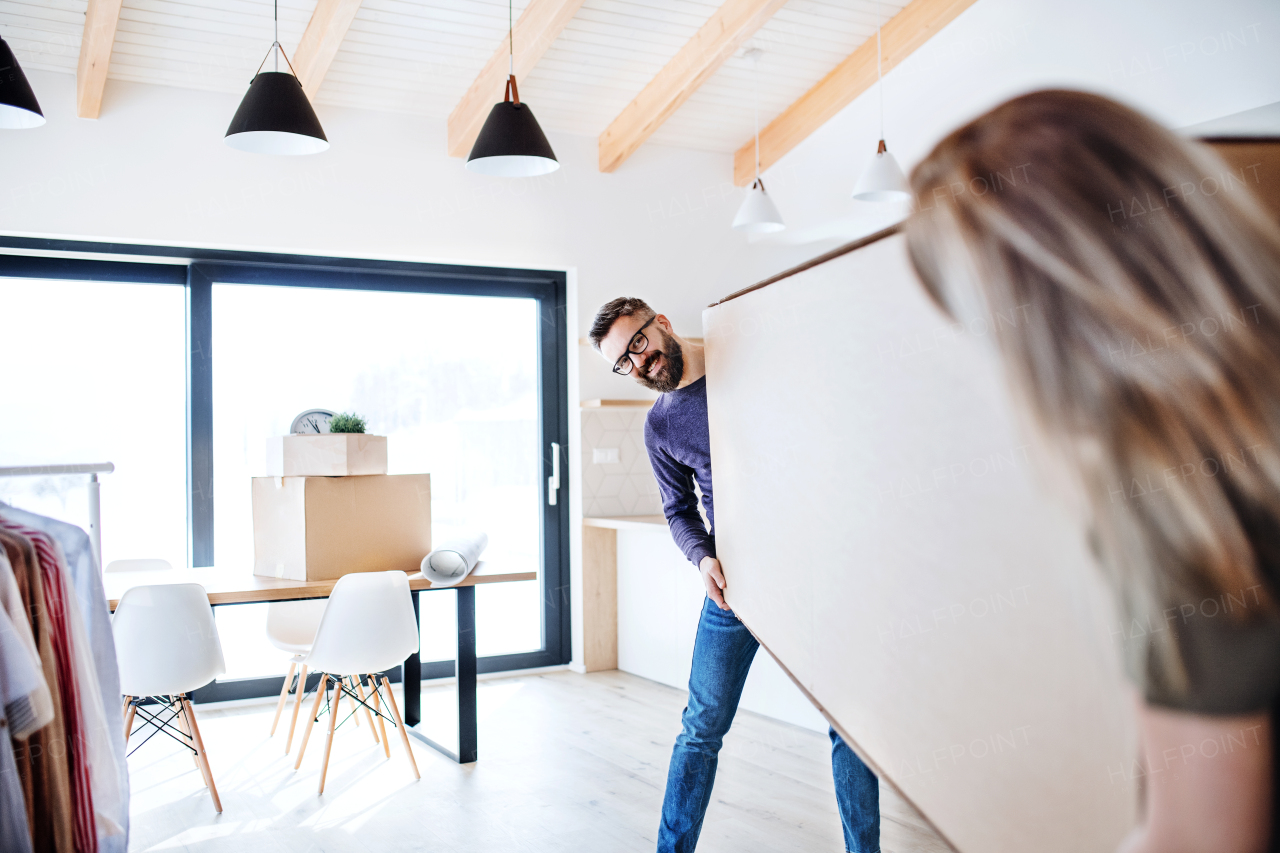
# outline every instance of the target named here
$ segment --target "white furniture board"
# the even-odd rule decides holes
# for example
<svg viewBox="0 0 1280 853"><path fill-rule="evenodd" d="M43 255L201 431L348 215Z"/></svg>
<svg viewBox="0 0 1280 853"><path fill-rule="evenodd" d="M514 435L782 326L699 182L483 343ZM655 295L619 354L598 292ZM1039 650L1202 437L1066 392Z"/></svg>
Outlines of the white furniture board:
<svg viewBox="0 0 1280 853"><path fill-rule="evenodd" d="M952 326L927 300L906 258L904 237L892 236L704 311L718 552L728 580L728 601L770 652L886 781L908 798L960 853L1113 851L1135 820L1134 739L1126 686L1112 632L1115 620L1103 578L1088 554L1083 531L1044 490L1033 468L1029 445L1017 432L989 333Z"/></svg>

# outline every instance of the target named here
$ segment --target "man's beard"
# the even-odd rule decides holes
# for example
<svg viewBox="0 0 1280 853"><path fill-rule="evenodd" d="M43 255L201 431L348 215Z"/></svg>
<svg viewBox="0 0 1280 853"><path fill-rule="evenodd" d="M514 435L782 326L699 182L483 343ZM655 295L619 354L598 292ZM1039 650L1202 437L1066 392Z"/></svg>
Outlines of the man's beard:
<svg viewBox="0 0 1280 853"><path fill-rule="evenodd" d="M636 379L644 386L652 390L664 393L676 390L682 378L684 365L682 350L679 342L664 333L663 350L652 353L637 369L639 373ZM649 369L659 356L665 356L666 362L660 370L652 376L648 374Z"/></svg>

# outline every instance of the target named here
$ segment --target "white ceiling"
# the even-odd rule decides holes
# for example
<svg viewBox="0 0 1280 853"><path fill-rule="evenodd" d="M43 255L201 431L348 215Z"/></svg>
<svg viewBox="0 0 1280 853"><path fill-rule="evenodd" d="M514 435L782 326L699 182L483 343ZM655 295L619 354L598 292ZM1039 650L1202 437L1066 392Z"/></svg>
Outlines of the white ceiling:
<svg viewBox="0 0 1280 853"><path fill-rule="evenodd" d="M316 99L320 103L446 118L507 32L507 5L493 0L364 0ZM715 11L716 0L588 0L520 88L546 130L597 137ZM124 0L108 78L233 93L244 91L273 39L269 0ZM907 0L791 0L746 45L763 49L759 62L761 124L769 122L875 32L876 22L895 13ZM739 51L652 136L652 142L730 153L752 137L753 66ZM0 0L0 34L10 43L23 67L75 73L84 19L86 0ZM315 0L280 0L280 41L292 55L312 13ZM516 0L514 11L517 18L528 0ZM102 118L110 118L109 90Z"/></svg>

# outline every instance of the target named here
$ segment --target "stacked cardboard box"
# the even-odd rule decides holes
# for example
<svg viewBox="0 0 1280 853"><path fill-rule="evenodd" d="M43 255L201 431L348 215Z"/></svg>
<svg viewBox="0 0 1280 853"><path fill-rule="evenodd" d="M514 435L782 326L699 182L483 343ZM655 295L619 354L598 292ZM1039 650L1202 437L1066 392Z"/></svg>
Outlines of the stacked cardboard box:
<svg viewBox="0 0 1280 853"><path fill-rule="evenodd" d="M429 474L387 475L386 437L355 434L276 437L268 441L268 470L273 476L253 478L252 491L256 575L297 580L331 580L352 572L399 570L414 572L431 549L431 499Z"/></svg>

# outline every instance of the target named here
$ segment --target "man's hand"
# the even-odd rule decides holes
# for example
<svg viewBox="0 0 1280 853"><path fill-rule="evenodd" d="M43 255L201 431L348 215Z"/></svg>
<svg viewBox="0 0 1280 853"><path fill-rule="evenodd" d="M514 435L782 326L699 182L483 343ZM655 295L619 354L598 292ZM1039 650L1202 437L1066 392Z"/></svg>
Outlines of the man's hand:
<svg viewBox="0 0 1280 853"><path fill-rule="evenodd" d="M731 610L725 601L722 591L727 587L719 560L715 557L707 556L700 561L699 568L708 595L721 610Z"/></svg>

